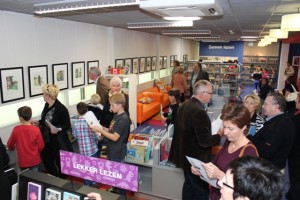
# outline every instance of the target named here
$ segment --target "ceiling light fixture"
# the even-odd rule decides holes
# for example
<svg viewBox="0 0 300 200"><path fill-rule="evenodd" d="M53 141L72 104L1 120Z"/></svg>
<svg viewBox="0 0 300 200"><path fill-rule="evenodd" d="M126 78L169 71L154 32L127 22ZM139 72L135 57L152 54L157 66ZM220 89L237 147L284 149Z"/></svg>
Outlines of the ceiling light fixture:
<svg viewBox="0 0 300 200"><path fill-rule="evenodd" d="M162 34L165 35L210 35L211 33L211 31L209 30L183 30L181 31L177 30L171 31L172 30L168 31L163 31Z"/></svg>
<svg viewBox="0 0 300 200"><path fill-rule="evenodd" d="M192 20L193 21L203 19L200 17L165 17L162 19L167 20L173 20L177 21L184 20Z"/></svg>
<svg viewBox="0 0 300 200"><path fill-rule="evenodd" d="M127 23L129 29L137 29L154 28L160 28L177 27L192 27L193 25L193 21L175 21L171 22L143 22L131 23Z"/></svg>
<svg viewBox="0 0 300 200"><path fill-rule="evenodd" d="M275 38L268 36L264 36L264 40L268 42L272 42L270 43L274 42L277 42L277 38Z"/></svg>
<svg viewBox="0 0 300 200"><path fill-rule="evenodd" d="M202 36L188 37L181 37L184 39L216 39L220 38L220 35L213 35L209 36Z"/></svg>
<svg viewBox="0 0 300 200"><path fill-rule="evenodd" d="M195 41L207 42L211 43L212 42L217 43L215 42L222 43L229 43L229 40L208 40L204 39L206 40L201 39L203 40L197 39Z"/></svg>
<svg viewBox="0 0 300 200"><path fill-rule="evenodd" d="M284 39L284 38L288 38L288 31L283 30L279 29L270 29L269 36L273 38Z"/></svg>
<svg viewBox="0 0 300 200"><path fill-rule="evenodd" d="M297 14L290 14L282 16L281 27L282 30L289 31L300 31L300 13L295 13Z"/></svg>
<svg viewBox="0 0 300 200"><path fill-rule="evenodd" d="M37 14L41 15L44 14L48 14L62 12L74 11L83 10L93 9L104 8L113 7L128 6L139 5L140 1L141 0L128 0L125 2L121 2L121 1L118 3L112 2L114 3L107 2L87 4L83 4L72 6L57 7L53 8L49 7L43 9L43 8L38 9L40 10L35 10L34 13ZM66 3L68 3L67 0Z"/></svg>
<svg viewBox="0 0 300 200"><path fill-rule="evenodd" d="M239 38L244 39L257 39L259 37L257 36L242 36Z"/></svg>

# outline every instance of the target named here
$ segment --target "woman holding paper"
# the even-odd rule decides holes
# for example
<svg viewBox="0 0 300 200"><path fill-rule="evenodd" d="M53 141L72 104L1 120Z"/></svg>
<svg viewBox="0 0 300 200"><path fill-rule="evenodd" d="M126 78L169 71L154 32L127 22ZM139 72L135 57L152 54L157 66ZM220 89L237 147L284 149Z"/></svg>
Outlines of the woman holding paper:
<svg viewBox="0 0 300 200"><path fill-rule="evenodd" d="M41 115L41 120L37 121L33 121L33 125L34 124L39 126L44 140L45 146L41 154L42 159L45 167L49 174L59 177L65 177L61 174L60 167L60 159L59 150L73 151L71 143L68 137L67 132L71 127L70 118L69 113L67 109L57 98L59 91L59 87L53 84L47 84L42 87L43 96L45 103L45 105Z"/></svg>
<svg viewBox="0 0 300 200"><path fill-rule="evenodd" d="M250 114L248 110L242 105L236 105L230 104L222 110L221 118L223 121L223 130L224 134L227 138L226 142L217 155L213 158L212 162L207 163L203 165L209 178L221 180L224 176L227 169L231 161L239 157L245 156L247 155L257 157L258 155L256 148L247 138L248 131L250 124ZM211 187L210 194L210 200L220 200L220 188ZM192 173L200 175L196 169L192 165Z"/></svg>

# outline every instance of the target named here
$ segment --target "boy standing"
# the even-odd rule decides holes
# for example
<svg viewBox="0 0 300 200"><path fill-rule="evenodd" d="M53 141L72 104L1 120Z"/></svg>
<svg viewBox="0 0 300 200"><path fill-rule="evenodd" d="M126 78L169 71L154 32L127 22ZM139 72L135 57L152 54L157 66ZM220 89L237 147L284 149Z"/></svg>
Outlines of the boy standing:
<svg viewBox="0 0 300 200"><path fill-rule="evenodd" d="M98 149L97 144L100 137L97 133L93 133L84 117L88 110L87 108L87 104L81 102L77 104L77 111L79 115L79 118L74 120L72 131L73 136L77 139L77 141L79 148L80 154L96 158L100 158L100 152ZM84 180L84 184L88 186L98 187L97 183L94 182L89 180Z"/></svg>
<svg viewBox="0 0 300 200"><path fill-rule="evenodd" d="M22 106L17 111L21 124L16 126L13 130L7 143L7 147L10 149L17 149L18 164L21 170L29 168L35 171L39 171L39 166L41 162L40 152L44 149L44 142L39 128L31 124L32 111L30 107L26 106Z"/></svg>
<svg viewBox="0 0 300 200"><path fill-rule="evenodd" d="M100 128L96 126L91 126L92 131L96 132L100 132L102 135L108 139L107 146L107 159L117 162L124 162L125 157L127 152L127 148L126 146L130 129L130 122L129 118L127 114L124 110L125 104L126 103L125 96L121 93L117 93L112 95L109 99L110 104L110 108L114 114L113 120L111 122L109 128ZM112 188L111 192L120 194L125 195L125 190L122 189Z"/></svg>

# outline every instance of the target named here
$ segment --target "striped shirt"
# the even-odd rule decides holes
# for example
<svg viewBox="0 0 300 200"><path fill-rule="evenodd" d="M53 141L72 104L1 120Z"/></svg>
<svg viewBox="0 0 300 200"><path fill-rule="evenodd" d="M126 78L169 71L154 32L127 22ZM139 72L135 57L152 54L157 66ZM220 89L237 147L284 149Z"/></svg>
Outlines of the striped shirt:
<svg viewBox="0 0 300 200"><path fill-rule="evenodd" d="M75 119L73 124L72 131L73 136L77 139L77 141L79 148L80 154L87 155L85 156L90 156L96 153L98 150L97 144L100 137L99 135L91 131L86 121L83 117L79 117L78 119Z"/></svg>

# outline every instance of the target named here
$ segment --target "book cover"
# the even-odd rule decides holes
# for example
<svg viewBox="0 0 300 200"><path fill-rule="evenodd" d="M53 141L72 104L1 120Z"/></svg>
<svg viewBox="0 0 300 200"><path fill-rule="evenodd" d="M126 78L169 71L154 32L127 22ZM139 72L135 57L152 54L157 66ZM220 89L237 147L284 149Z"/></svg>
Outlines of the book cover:
<svg viewBox="0 0 300 200"><path fill-rule="evenodd" d="M80 196L79 195L67 192L63 192L63 200L80 200Z"/></svg>
<svg viewBox="0 0 300 200"><path fill-rule="evenodd" d="M28 182L27 198L27 200L42 200L41 196L42 190L42 185L32 182Z"/></svg>
<svg viewBox="0 0 300 200"><path fill-rule="evenodd" d="M61 191L60 191L56 189L51 188L47 188L45 194L45 200L61 200Z"/></svg>

